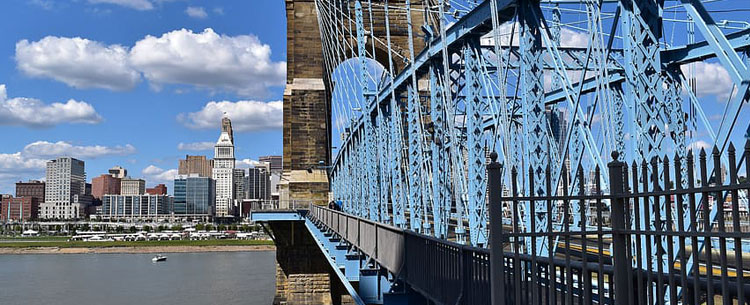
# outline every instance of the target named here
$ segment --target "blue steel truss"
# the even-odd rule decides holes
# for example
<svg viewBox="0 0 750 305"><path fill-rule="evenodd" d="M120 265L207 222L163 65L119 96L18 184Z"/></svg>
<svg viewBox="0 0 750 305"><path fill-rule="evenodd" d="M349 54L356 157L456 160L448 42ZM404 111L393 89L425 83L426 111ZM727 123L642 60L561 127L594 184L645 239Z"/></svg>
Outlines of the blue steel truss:
<svg viewBox="0 0 750 305"><path fill-rule="evenodd" d="M343 202L344 212L387 224L475 246L486 246L488 239L487 178L485 166L489 152L498 152L503 171L504 193L514 189L525 195L587 194L591 188L575 181L606 167L607 156L614 151L626 159L650 164L651 158L673 152L683 161L690 156L689 148L699 130L706 133L726 162L725 149L735 126L749 123L738 115L749 95L750 73L744 54L750 49L750 29L733 29L715 21L702 2L697 0L664 1L660 0L552 0L532 1L498 0L472 1L440 0L425 8L421 2L408 1L372 2L315 0L317 10L333 105L341 141L330 174L332 195ZM714 60L728 73L736 91L731 94L718 129L714 130L701 106L691 65ZM568 211L562 211L562 204L525 206L521 214L524 232L543 233L561 228L565 212L572 216L570 226L587 225L587 220L578 218L589 207L586 201L572 201ZM663 35L667 22L685 26L686 42L681 46ZM557 251L543 236L534 243L527 239L524 251L545 255ZM691 19L665 21L662 15L666 7L682 12ZM654 202L650 214L667 215L667 202ZM532 175L519 177L517 185L510 185L513 169L523 173L530 168ZM587 181L601 181L606 193L609 177L604 173ZM666 247L667 239L655 239L647 247ZM589 40L571 46L571 33ZM683 167L679 183L684 187L690 183ZM694 41L692 28L698 29L705 41ZM542 175L548 166L554 174L550 183ZM561 190L561 180L569 181L569 189ZM642 222L639 227L655 229L651 223ZM552 213L553 225L546 224L547 214ZM678 213L688 220L690 212L683 210ZM711 209L711 219L718 216L717 208ZM347 57L356 57L358 68ZM571 168L571 177L562 177Z"/></svg>

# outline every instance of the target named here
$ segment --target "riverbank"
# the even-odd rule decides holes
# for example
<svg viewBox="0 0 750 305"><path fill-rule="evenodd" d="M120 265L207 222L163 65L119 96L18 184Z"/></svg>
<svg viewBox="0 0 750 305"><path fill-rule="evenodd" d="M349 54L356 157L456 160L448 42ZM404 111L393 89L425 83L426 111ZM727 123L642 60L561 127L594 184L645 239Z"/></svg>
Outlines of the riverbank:
<svg viewBox="0 0 750 305"><path fill-rule="evenodd" d="M0 254L60 254L115 253L179 253L202 252L230 252L253 251L275 251L272 241L260 240L173 240L171 241L104 241L100 242L66 241L0 241Z"/></svg>

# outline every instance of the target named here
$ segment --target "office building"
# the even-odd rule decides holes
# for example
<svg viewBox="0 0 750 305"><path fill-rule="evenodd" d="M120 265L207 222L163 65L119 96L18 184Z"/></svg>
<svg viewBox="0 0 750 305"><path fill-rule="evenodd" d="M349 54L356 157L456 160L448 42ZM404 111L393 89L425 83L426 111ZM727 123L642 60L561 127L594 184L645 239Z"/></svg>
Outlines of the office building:
<svg viewBox="0 0 750 305"><path fill-rule="evenodd" d="M39 205L37 197L28 196L20 197L12 197L9 196L1 198L0 202L0 221L6 222L9 221L21 221L36 220L38 217L38 213Z"/></svg>
<svg viewBox="0 0 750 305"><path fill-rule="evenodd" d="M108 173L113 177L121 179L128 177L127 172L128 171L120 166L116 166L108 170Z"/></svg>
<svg viewBox="0 0 750 305"><path fill-rule="evenodd" d="M267 166L262 166L248 169L248 174L246 178L246 199L263 200L271 200L271 194L270 173Z"/></svg>
<svg viewBox="0 0 750 305"><path fill-rule="evenodd" d="M270 164L270 171L279 171L279 172L283 170L282 156L262 156L258 158L260 162L265 162Z"/></svg>
<svg viewBox="0 0 750 305"><path fill-rule="evenodd" d="M222 124L221 133L215 146L214 157L214 165L212 175L216 185L216 192L215 213L215 217L228 217L233 216L235 204L234 194L233 193L235 185L234 182L234 174L235 162L233 137L231 123L230 119L226 116L222 118Z"/></svg>
<svg viewBox="0 0 750 305"><path fill-rule="evenodd" d="M133 179L128 177L121 180L121 190L120 195L127 195L132 196L137 195L141 195L145 194L145 180L141 179Z"/></svg>
<svg viewBox="0 0 750 305"><path fill-rule="evenodd" d="M172 206L172 198L167 195L104 195L102 199L102 205L96 208L96 216L105 219L121 218L138 219L154 219L167 217L171 215L170 207Z"/></svg>
<svg viewBox="0 0 750 305"><path fill-rule="evenodd" d="M30 180L27 182L16 182L16 197L33 197L37 199L37 203L41 203L45 201L45 182L38 181L34 180Z"/></svg>
<svg viewBox="0 0 750 305"><path fill-rule="evenodd" d="M278 185L281 180L282 171L283 169L282 156L263 156L259 158L259 161L268 163L269 167L270 195L269 199L278 199L279 195Z"/></svg>
<svg viewBox="0 0 750 305"><path fill-rule="evenodd" d="M206 156L194 156L186 155L185 159L179 159L178 174L183 175L197 174L202 177L212 177L212 172L214 161L206 158Z"/></svg>
<svg viewBox="0 0 750 305"><path fill-rule="evenodd" d="M61 157L54 160L48 161L46 167L45 202L40 204L40 218L45 219L78 219L80 214L79 211L87 209L87 207L72 203L75 195L81 195L85 194L86 184L85 165L84 161L69 157Z"/></svg>
<svg viewBox="0 0 750 305"><path fill-rule="evenodd" d="M167 186L164 184L159 184L155 186L156 187L146 189L146 193L150 195L166 195L167 193Z"/></svg>
<svg viewBox="0 0 750 305"><path fill-rule="evenodd" d="M188 217L210 217L213 213L213 205L215 202L215 192L216 188L213 179L208 177L202 177L198 174L193 174L189 175L179 175L175 178L173 187L174 197L173 211L175 216Z"/></svg>
<svg viewBox="0 0 750 305"><path fill-rule="evenodd" d="M233 192L235 200L240 201L245 198L246 181L245 179L246 175L246 171L243 169L234 169L233 174L233 178L234 188Z"/></svg>
<svg viewBox="0 0 750 305"><path fill-rule="evenodd" d="M121 195L121 187L122 179L114 176L110 174L103 174L98 177L92 179L92 190L91 194L94 198L101 199L103 195Z"/></svg>

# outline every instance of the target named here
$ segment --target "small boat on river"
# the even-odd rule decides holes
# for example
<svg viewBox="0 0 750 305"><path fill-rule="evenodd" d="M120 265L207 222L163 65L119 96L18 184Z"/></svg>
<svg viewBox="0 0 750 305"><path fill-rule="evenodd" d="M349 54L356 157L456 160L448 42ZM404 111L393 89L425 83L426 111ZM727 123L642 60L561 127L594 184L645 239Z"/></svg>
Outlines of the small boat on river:
<svg viewBox="0 0 750 305"><path fill-rule="evenodd" d="M159 262L166 261L168 257L163 255L159 254L152 258L152 262Z"/></svg>

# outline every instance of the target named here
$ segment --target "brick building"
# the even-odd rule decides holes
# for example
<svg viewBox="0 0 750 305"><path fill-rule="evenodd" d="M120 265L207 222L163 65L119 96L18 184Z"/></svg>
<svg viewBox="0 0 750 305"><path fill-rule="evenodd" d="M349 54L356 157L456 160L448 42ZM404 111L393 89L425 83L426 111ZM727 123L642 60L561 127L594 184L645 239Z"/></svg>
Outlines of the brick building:
<svg viewBox="0 0 750 305"><path fill-rule="evenodd" d="M166 195L167 193L167 186L164 184L159 184L155 186L156 187L146 189L146 194L153 195Z"/></svg>
<svg viewBox="0 0 750 305"><path fill-rule="evenodd" d="M186 155L185 159L179 159L178 174L183 175L197 174L201 177L212 177L212 170L214 165L214 161L206 158L206 156L194 156Z"/></svg>
<svg viewBox="0 0 750 305"><path fill-rule="evenodd" d="M94 198L101 199L105 195L119 195L121 192L121 179L115 177L110 174L103 174L100 176L92 179L92 190L91 194Z"/></svg>
<svg viewBox="0 0 750 305"><path fill-rule="evenodd" d="M16 183L16 197L32 197L36 198L38 203L45 202L45 182L38 181L34 180L31 180L27 182L20 182L20 181Z"/></svg>
<svg viewBox="0 0 750 305"><path fill-rule="evenodd" d="M37 197L28 196L23 197L3 197L0 203L0 221L9 221L32 220L38 219L39 207L39 203Z"/></svg>

